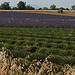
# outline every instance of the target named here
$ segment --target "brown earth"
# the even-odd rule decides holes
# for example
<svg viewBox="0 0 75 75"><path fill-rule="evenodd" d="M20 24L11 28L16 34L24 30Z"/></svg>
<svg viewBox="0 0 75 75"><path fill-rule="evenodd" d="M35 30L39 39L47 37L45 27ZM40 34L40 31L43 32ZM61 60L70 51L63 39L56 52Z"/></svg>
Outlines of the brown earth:
<svg viewBox="0 0 75 75"><path fill-rule="evenodd" d="M19 12L32 13L38 13L47 14L58 15L71 16L75 16L75 11L73 10L63 10L64 13L58 13L58 10L0 10L1 11L10 11Z"/></svg>

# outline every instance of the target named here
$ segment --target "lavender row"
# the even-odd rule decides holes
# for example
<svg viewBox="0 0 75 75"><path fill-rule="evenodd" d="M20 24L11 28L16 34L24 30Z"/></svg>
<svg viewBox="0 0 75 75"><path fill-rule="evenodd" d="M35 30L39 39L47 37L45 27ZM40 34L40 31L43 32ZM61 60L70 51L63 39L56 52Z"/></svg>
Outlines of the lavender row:
<svg viewBox="0 0 75 75"><path fill-rule="evenodd" d="M22 27L20 26L29 27L60 27L58 28L65 27L70 27L75 28L75 17L69 16L62 16L56 15L44 14L30 13L16 12L6 12L2 11L4 12L0 11L0 26L12 26L10 27L15 26L17 26Z"/></svg>

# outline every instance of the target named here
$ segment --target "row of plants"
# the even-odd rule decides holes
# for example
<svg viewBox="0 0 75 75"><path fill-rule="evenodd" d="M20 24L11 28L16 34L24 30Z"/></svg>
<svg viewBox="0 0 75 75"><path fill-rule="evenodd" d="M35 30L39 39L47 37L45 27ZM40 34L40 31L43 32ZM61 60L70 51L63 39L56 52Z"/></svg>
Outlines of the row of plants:
<svg viewBox="0 0 75 75"><path fill-rule="evenodd" d="M33 46L38 48L45 47L50 49L50 48L58 49L58 48L63 50L75 50L75 45L74 44L59 43L58 45L57 43L45 43L45 42L29 42L29 41L28 42L21 41L16 43L16 44L14 40L12 43L10 42L10 43L4 43L4 44L0 43L0 49L2 46L5 46L7 48L12 50L12 49L18 50L19 49L20 50L21 49L22 50L23 49L24 50L26 47L33 47ZM15 44L14 44L15 43Z"/></svg>
<svg viewBox="0 0 75 75"><path fill-rule="evenodd" d="M50 59L48 59L54 63L59 64L69 64L74 65L75 61L75 33L74 35L75 31L74 29L69 29L57 28L59 29L55 28L15 28L17 27L13 28L2 28L1 26L0 31L0 51L2 47L6 47L4 48L9 52L11 51L13 55L13 58L20 57L24 58L25 57L28 55L30 55L30 58L27 60L31 61L35 59L41 60L44 61L44 60L47 56L52 55ZM10 52L9 54L11 55Z"/></svg>

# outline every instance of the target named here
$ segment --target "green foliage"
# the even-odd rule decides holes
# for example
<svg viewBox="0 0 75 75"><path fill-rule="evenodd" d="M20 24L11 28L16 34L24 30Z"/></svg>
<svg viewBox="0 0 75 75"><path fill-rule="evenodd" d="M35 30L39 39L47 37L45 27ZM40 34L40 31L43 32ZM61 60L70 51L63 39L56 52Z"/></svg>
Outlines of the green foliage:
<svg viewBox="0 0 75 75"><path fill-rule="evenodd" d="M3 50L1 49L3 46L7 49L6 50L9 54L10 56L11 54L12 53L14 57L12 58L20 57L24 58L28 55L31 57L29 58L30 62L35 59L42 60L44 60L47 56L51 55L53 56L49 59L53 62L57 64L66 64L64 63L74 65L75 61L74 62L75 56L75 30L73 29L56 28L15 28L17 27L11 28L2 28L1 26L0 31L0 50Z"/></svg>
<svg viewBox="0 0 75 75"><path fill-rule="evenodd" d="M57 55L51 55L49 59L48 57L48 61L50 61L57 64L62 65L67 64L74 65L75 63L75 57L67 56L66 58L64 55L64 57Z"/></svg>
<svg viewBox="0 0 75 75"><path fill-rule="evenodd" d="M38 52L41 54L45 54L48 50L49 49L45 47L41 47Z"/></svg>
<svg viewBox="0 0 75 75"><path fill-rule="evenodd" d="M31 54L31 55L29 59L31 61L35 59L40 60L44 60L46 56L45 54L35 53Z"/></svg>
<svg viewBox="0 0 75 75"><path fill-rule="evenodd" d="M1 4L0 9L5 10L10 10L11 8L9 4L11 2L5 2Z"/></svg>
<svg viewBox="0 0 75 75"><path fill-rule="evenodd" d="M6 42L5 47L10 50L14 49L15 46L12 44L7 44Z"/></svg>
<svg viewBox="0 0 75 75"><path fill-rule="evenodd" d="M19 41L21 40L17 40L16 45L22 45L24 42L24 40ZM14 42L14 41L13 40L13 42Z"/></svg>
<svg viewBox="0 0 75 75"><path fill-rule="evenodd" d="M63 40L57 39L53 41L57 44L59 44L63 43Z"/></svg>
<svg viewBox="0 0 75 75"><path fill-rule="evenodd" d="M66 48L66 44L62 43L58 44L57 45L56 43L55 48L65 49Z"/></svg>
<svg viewBox="0 0 75 75"><path fill-rule="evenodd" d="M61 49L56 49L52 48L48 50L47 53L48 55L53 54L59 55L62 51Z"/></svg>
<svg viewBox="0 0 75 75"><path fill-rule="evenodd" d="M37 9L40 10L42 10L42 8Z"/></svg>
<svg viewBox="0 0 75 75"><path fill-rule="evenodd" d="M65 10L65 8L61 7L58 9Z"/></svg>
<svg viewBox="0 0 75 75"><path fill-rule="evenodd" d="M26 5L26 10L35 10L35 8L29 5L27 7Z"/></svg>
<svg viewBox="0 0 75 75"><path fill-rule="evenodd" d="M48 10L48 7L43 7L43 10Z"/></svg>
<svg viewBox="0 0 75 75"><path fill-rule="evenodd" d="M13 55L13 58L19 58L17 57L25 58L25 56L26 56L30 53L21 51L13 50L11 51Z"/></svg>
<svg viewBox="0 0 75 75"><path fill-rule="evenodd" d="M62 56L56 55L51 55L51 57L47 59L50 61L57 64L62 64L60 65L65 64L65 60Z"/></svg>
<svg viewBox="0 0 75 75"><path fill-rule="evenodd" d="M36 52L37 48L36 46L31 46L26 49L24 50L27 52L32 52L32 53Z"/></svg>
<svg viewBox="0 0 75 75"><path fill-rule="evenodd" d="M26 2L20 1L17 5L18 9L21 10L25 10L26 9L25 5L26 7Z"/></svg>
<svg viewBox="0 0 75 75"><path fill-rule="evenodd" d="M66 59L66 63L71 65L75 65L75 57L67 57Z"/></svg>
<svg viewBox="0 0 75 75"><path fill-rule="evenodd" d="M54 4L50 6L51 11L52 10L56 10L56 4L55 6Z"/></svg>
<svg viewBox="0 0 75 75"><path fill-rule="evenodd" d="M59 8L56 8L56 10L59 10Z"/></svg>
<svg viewBox="0 0 75 75"><path fill-rule="evenodd" d="M12 10L18 10L18 8L17 7L13 7Z"/></svg>
<svg viewBox="0 0 75 75"><path fill-rule="evenodd" d="M54 47L55 43L44 43L43 46L49 48Z"/></svg>
<svg viewBox="0 0 75 75"><path fill-rule="evenodd" d="M37 42L34 44L38 47L42 47L43 43L44 42Z"/></svg>
<svg viewBox="0 0 75 75"><path fill-rule="evenodd" d="M15 10L35 10L35 8L29 5L26 6L26 2L20 1L19 2L17 5L17 7L15 7L11 8L9 4L11 2L5 2L1 4L0 9L3 10L12 10L10 9ZM60 10L58 9L65 10L70 10L67 8L62 8L64 7L56 8L56 4L55 6L54 4L50 6L50 9L53 10ZM42 7L44 8L40 8L37 10L48 10L48 7ZM75 10L75 5L73 5L71 6L72 10Z"/></svg>
<svg viewBox="0 0 75 75"><path fill-rule="evenodd" d="M75 5L73 5L71 6L72 10L75 10Z"/></svg>
<svg viewBox="0 0 75 75"><path fill-rule="evenodd" d="M73 50L64 50L62 51L61 51L60 55L63 56L75 56L75 51Z"/></svg>
<svg viewBox="0 0 75 75"><path fill-rule="evenodd" d="M65 10L69 10L69 8L65 8Z"/></svg>
<svg viewBox="0 0 75 75"><path fill-rule="evenodd" d="M3 43L0 43L0 48L2 48L4 46Z"/></svg>
<svg viewBox="0 0 75 75"><path fill-rule="evenodd" d="M66 50L71 49L71 50L75 49L75 45L67 45Z"/></svg>

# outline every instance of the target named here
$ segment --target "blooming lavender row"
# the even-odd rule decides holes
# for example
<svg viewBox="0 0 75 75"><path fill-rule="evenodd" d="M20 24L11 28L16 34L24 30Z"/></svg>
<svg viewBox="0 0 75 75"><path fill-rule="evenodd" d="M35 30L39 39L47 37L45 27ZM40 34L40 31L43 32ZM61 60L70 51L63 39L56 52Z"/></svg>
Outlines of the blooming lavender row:
<svg viewBox="0 0 75 75"><path fill-rule="evenodd" d="M45 14L41 14L37 13L39 14L35 13L30 13L18 12L14 12L0 11L0 26L7 26L14 27L12 26L26 27L55 27L59 28L64 27L68 27L75 28L75 17L69 16L65 16L55 15Z"/></svg>

